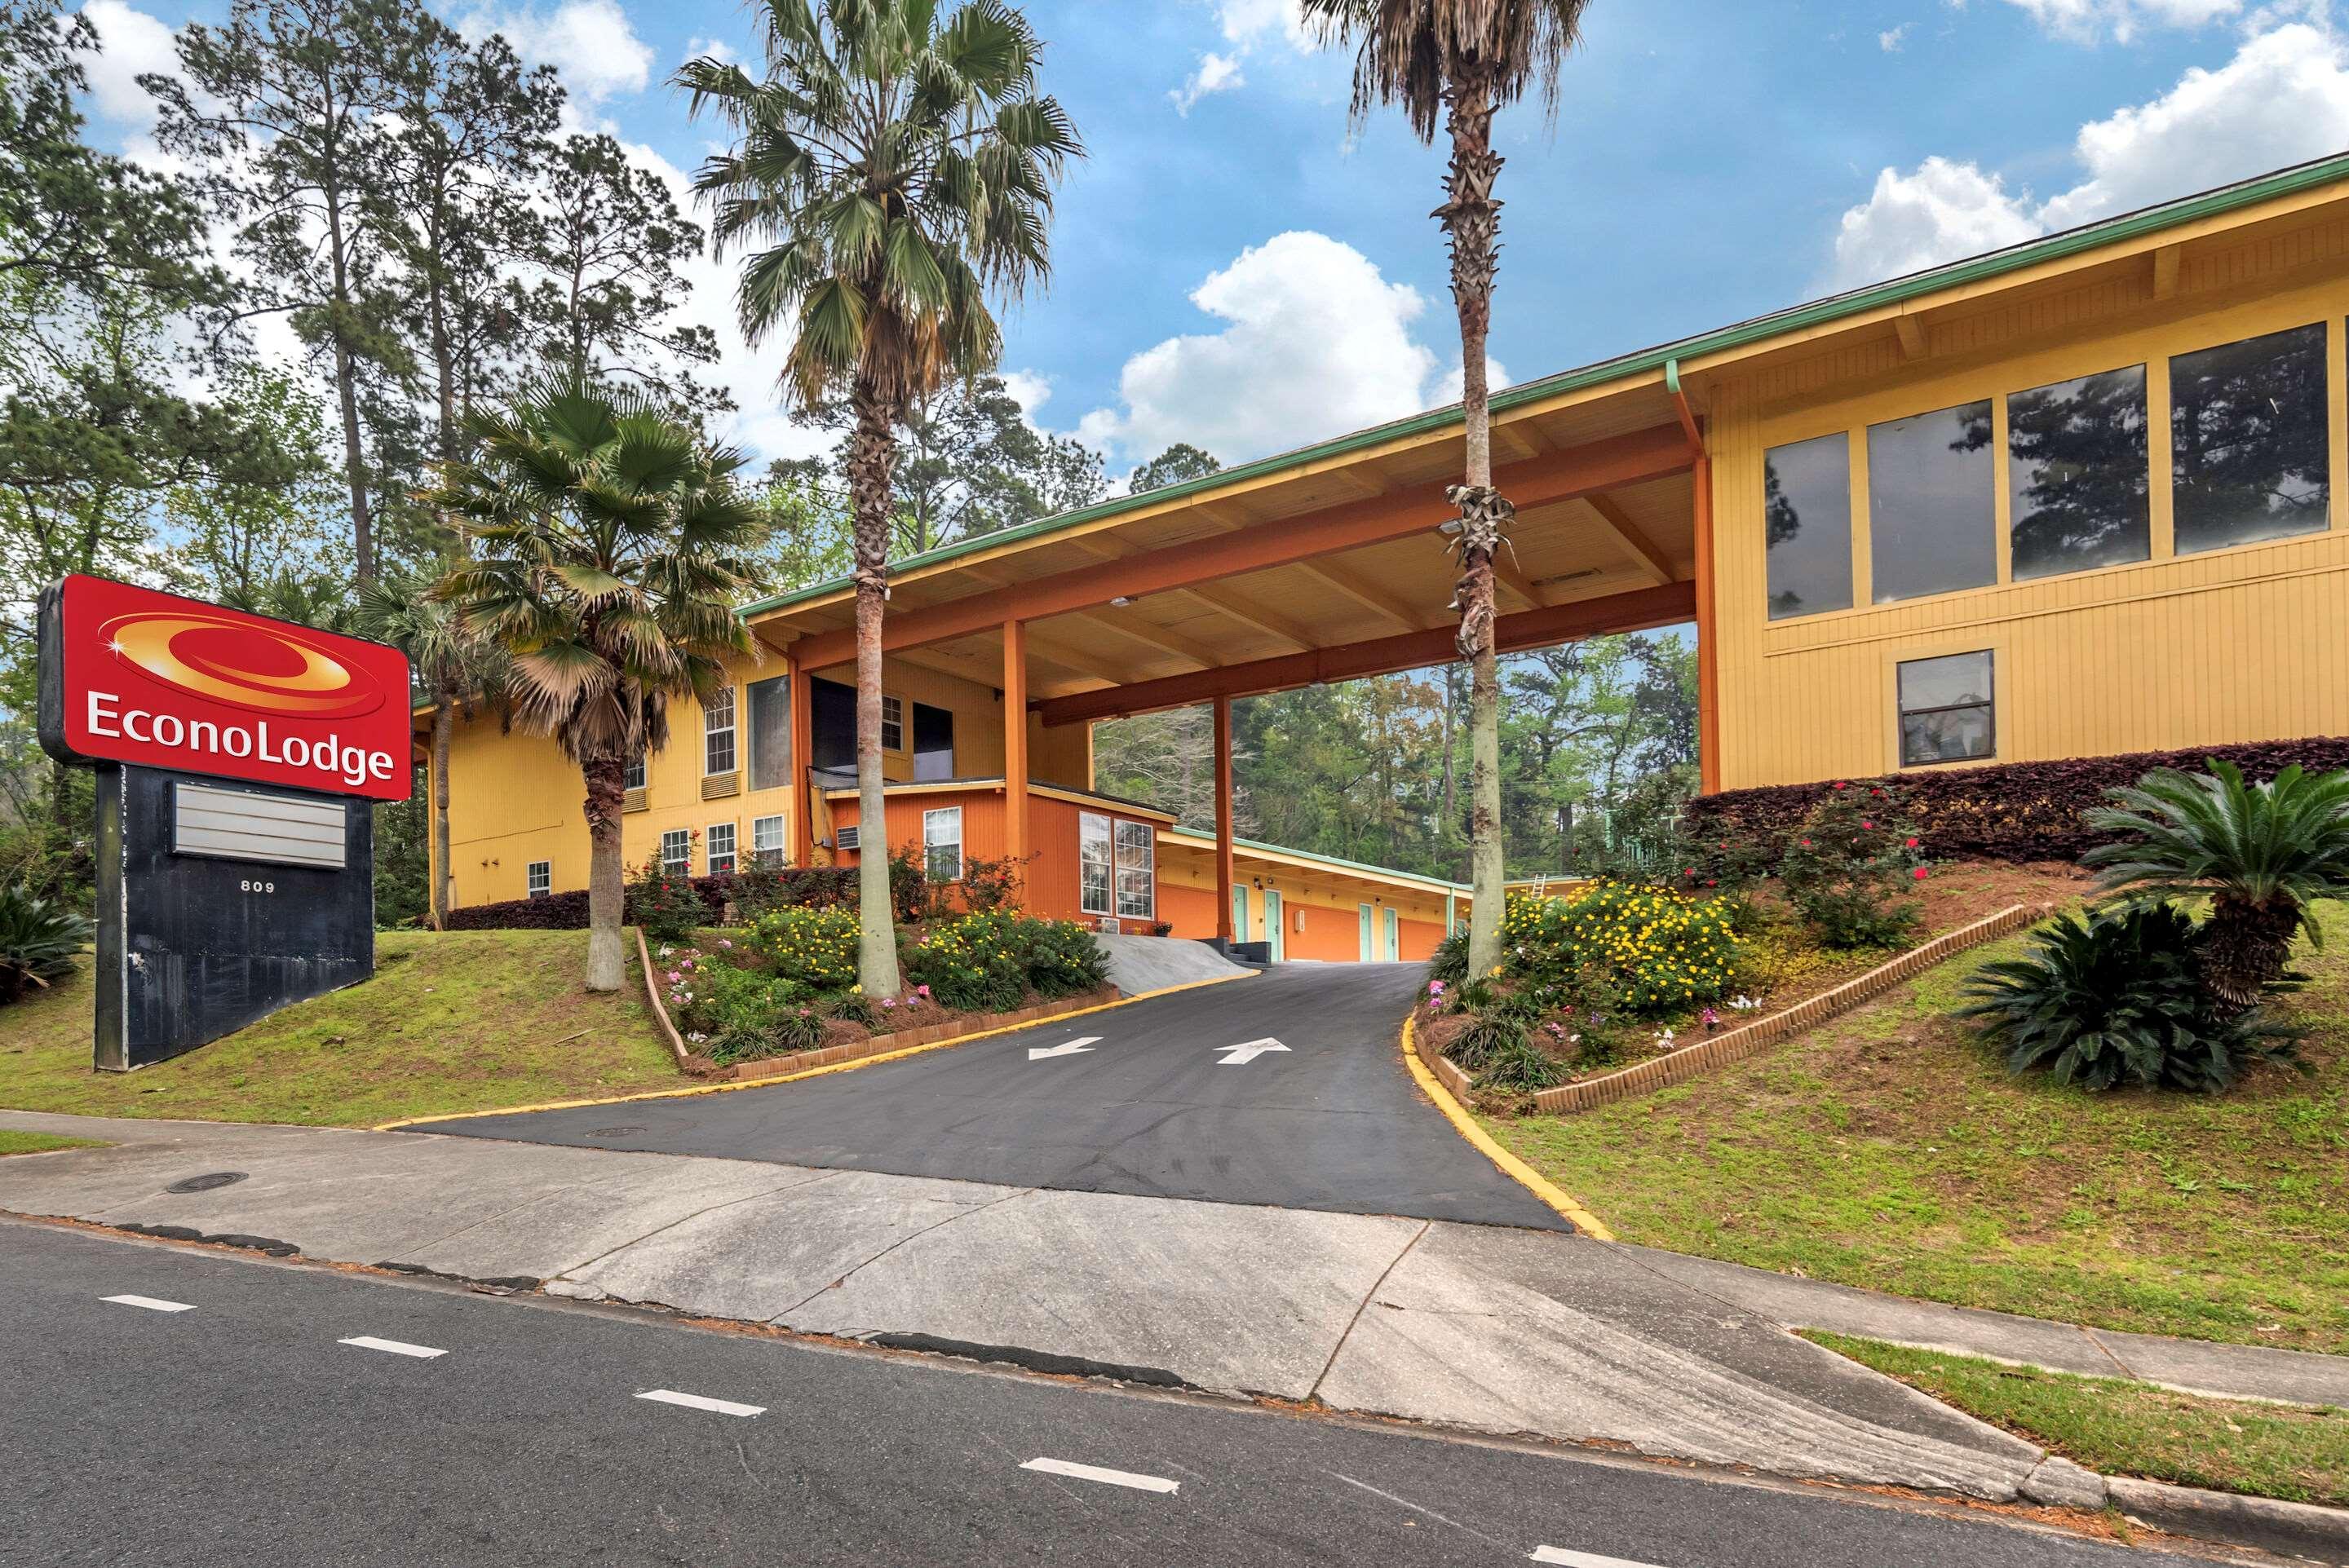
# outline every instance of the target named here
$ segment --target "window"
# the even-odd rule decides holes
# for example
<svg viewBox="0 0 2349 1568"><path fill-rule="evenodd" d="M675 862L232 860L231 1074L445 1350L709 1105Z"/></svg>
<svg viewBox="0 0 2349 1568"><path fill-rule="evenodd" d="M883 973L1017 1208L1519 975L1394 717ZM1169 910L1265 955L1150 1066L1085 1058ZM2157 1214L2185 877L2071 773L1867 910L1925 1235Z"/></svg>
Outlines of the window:
<svg viewBox="0 0 2349 1568"><path fill-rule="evenodd" d="M1984 399L1871 426L1868 429L1869 542L1873 602L1881 603L1986 585L1996 581L1994 520L1995 455L1992 446L1992 404Z"/></svg>
<svg viewBox="0 0 2349 1568"><path fill-rule="evenodd" d="M1989 650L1900 663L1897 670L1900 731L1900 761L1902 766L1992 758L1994 754L1993 655Z"/></svg>
<svg viewBox="0 0 2349 1568"><path fill-rule="evenodd" d="M543 860L528 862L526 866L526 896L532 900L551 897L551 861Z"/></svg>
<svg viewBox="0 0 2349 1568"><path fill-rule="evenodd" d="M757 863L778 866L787 863L786 818L781 814L755 818L752 822L752 858Z"/></svg>
<svg viewBox="0 0 2349 1568"><path fill-rule="evenodd" d="M947 780L954 777L954 717L951 711L916 702L913 706L913 777L916 781Z"/></svg>
<svg viewBox="0 0 2349 1568"><path fill-rule="evenodd" d="M737 825L732 822L710 824L707 832L707 869L709 874L731 873L736 868L737 853Z"/></svg>
<svg viewBox="0 0 2349 1568"><path fill-rule="evenodd" d="M669 873L690 874L691 834L690 830L672 830L664 832L661 839L660 856L663 870Z"/></svg>
<svg viewBox="0 0 2349 1568"><path fill-rule="evenodd" d="M1851 607L1852 601L1850 484L1847 435L1840 432L1770 449L1765 454L1765 500L1768 614L1773 620Z"/></svg>
<svg viewBox="0 0 2349 1568"><path fill-rule="evenodd" d="M926 810L923 815L925 873L930 882L936 883L960 881L963 871L963 813L960 806Z"/></svg>
<svg viewBox="0 0 2349 1568"><path fill-rule="evenodd" d="M2149 559L2148 465L2145 367L2140 365L2011 394L2007 397L2012 576L2018 581Z"/></svg>
<svg viewBox="0 0 2349 1568"><path fill-rule="evenodd" d="M775 677L748 684L744 689L749 727L749 789L754 790L784 787L789 779L791 733L789 677Z"/></svg>
<svg viewBox="0 0 2349 1568"><path fill-rule="evenodd" d="M705 734L705 773L711 776L735 771L737 764L735 698L731 686L720 689L704 708Z"/></svg>
<svg viewBox="0 0 2349 1568"><path fill-rule="evenodd" d="M1088 812L1080 817L1081 913L1106 915L1112 913L1112 830L1110 818Z"/></svg>
<svg viewBox="0 0 2349 1568"><path fill-rule="evenodd" d="M1149 823L1118 820L1115 825L1117 914L1122 918L1152 918L1154 913L1154 830Z"/></svg>
<svg viewBox="0 0 2349 1568"><path fill-rule="evenodd" d="M647 787L647 761L646 757L640 754L630 761L624 774L624 788L627 789L642 789Z"/></svg>
<svg viewBox="0 0 2349 1568"><path fill-rule="evenodd" d="M2180 555L2325 529L2329 500L2325 326L2318 323L2171 358L2175 549Z"/></svg>
<svg viewBox="0 0 2349 1568"><path fill-rule="evenodd" d="M904 726L904 703L901 697L884 694L882 697L881 746L885 751L901 752L905 750Z"/></svg>

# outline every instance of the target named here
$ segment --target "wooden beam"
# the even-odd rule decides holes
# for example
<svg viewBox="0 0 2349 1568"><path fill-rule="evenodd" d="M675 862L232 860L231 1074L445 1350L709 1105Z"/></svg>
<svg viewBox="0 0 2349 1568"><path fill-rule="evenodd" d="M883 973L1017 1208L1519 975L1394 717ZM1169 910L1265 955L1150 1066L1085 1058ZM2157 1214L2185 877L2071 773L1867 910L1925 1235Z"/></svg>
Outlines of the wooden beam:
<svg viewBox="0 0 2349 1568"><path fill-rule="evenodd" d="M1454 513L1443 492L1451 481L1444 479L1241 529L1225 536L1144 551L1121 560L1099 562L1019 584L891 614L884 624L885 648L901 648L968 634L1012 617L1033 620L1097 606L1118 595L1141 597L1381 542L1427 534ZM1547 455L1499 469L1495 480L1522 511L1686 471L1693 458L1677 426L1659 426ZM804 637L795 651L812 668L843 662L854 654L854 629L845 627Z"/></svg>
<svg viewBox="0 0 2349 1568"><path fill-rule="evenodd" d="M1234 830L1232 782L1231 705L1227 695L1214 699L1212 718L1216 841L1215 857L1217 892L1217 935L1227 947L1235 939L1232 920L1232 895L1234 882Z"/></svg>
<svg viewBox="0 0 2349 1568"><path fill-rule="evenodd" d="M1345 568L1326 560L1309 560L1295 563L1325 584L1371 611L1404 627L1416 630L1422 626L1426 616L1414 614L1409 605Z"/></svg>
<svg viewBox="0 0 2349 1568"><path fill-rule="evenodd" d="M1634 562L1641 567L1660 584L1672 582L1677 578L1671 559L1644 534L1612 497L1596 494L1583 498Z"/></svg>
<svg viewBox="0 0 2349 1568"><path fill-rule="evenodd" d="M1700 791L1711 795L1721 789L1720 697L1718 664L1717 573L1715 565L1711 459L1701 456L1692 473L1697 637Z"/></svg>
<svg viewBox="0 0 2349 1568"><path fill-rule="evenodd" d="M1513 460L1524 460L1552 449L1551 445L1529 418L1495 423L1490 428L1494 445Z"/></svg>
<svg viewBox="0 0 2349 1568"><path fill-rule="evenodd" d="M1119 607L1098 611L1081 612L1074 618L1180 657L1201 666L1211 667L1224 662L1211 648L1133 614L1129 607Z"/></svg>
<svg viewBox="0 0 2349 1568"><path fill-rule="evenodd" d="M1436 628L1043 700L1035 706L1050 727L1197 705L1220 696L1237 697L1447 664L1459 659L1452 627ZM1608 633L1644 630L1689 621L1697 611L1694 584L1676 582L1499 617L1495 624L1496 648L1513 653Z"/></svg>
<svg viewBox="0 0 2349 1568"><path fill-rule="evenodd" d="M2183 246L2178 242L2157 247L2152 253L2152 284L2154 298L2166 300L2177 293L2179 285Z"/></svg>
<svg viewBox="0 0 2349 1568"><path fill-rule="evenodd" d="M1921 360L1928 356L1929 349L1926 332L1920 319L1914 315L1904 313L1894 316L1894 325L1904 359L1910 361Z"/></svg>
<svg viewBox="0 0 2349 1568"><path fill-rule="evenodd" d="M1497 584L1522 603L1526 609L1543 608L1547 601L1530 579L1514 561L1514 552L1505 544L1493 562Z"/></svg>
<svg viewBox="0 0 2349 1568"><path fill-rule="evenodd" d="M1031 668L1040 662L1061 670L1077 678L1114 678L1127 680L1140 678L1130 663L1123 665L1126 672L1123 676L1117 676L1104 666L1104 662L1092 648L1072 647L1061 639L1053 629L1030 624L1028 634Z"/></svg>
<svg viewBox="0 0 2349 1568"><path fill-rule="evenodd" d="M814 807L811 788L812 729L811 670L802 663L795 659L789 662L790 797L792 806L792 862L802 867L812 864L815 841Z"/></svg>
<svg viewBox="0 0 2349 1568"><path fill-rule="evenodd" d="M1002 676L1006 798L1004 840L1005 853L1025 890L1025 861L1030 851L1030 811L1026 625L1016 619L1004 623L1002 644Z"/></svg>
<svg viewBox="0 0 2349 1568"><path fill-rule="evenodd" d="M1312 648L1315 640L1295 624L1249 601L1231 587L1202 584L1175 591L1208 607L1301 650Z"/></svg>

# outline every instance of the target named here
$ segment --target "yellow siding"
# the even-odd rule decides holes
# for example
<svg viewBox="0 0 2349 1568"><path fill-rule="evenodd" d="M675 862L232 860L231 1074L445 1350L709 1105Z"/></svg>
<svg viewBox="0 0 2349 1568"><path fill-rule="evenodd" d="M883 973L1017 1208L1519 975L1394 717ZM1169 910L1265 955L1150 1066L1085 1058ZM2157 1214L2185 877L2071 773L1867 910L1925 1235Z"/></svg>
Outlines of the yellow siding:
<svg viewBox="0 0 2349 1568"><path fill-rule="evenodd" d="M2150 274L2044 290L2031 298L1933 325L1921 361L1905 361L1895 335L1721 377L1709 387L1708 443L1713 456L1723 787L1734 789L1897 770L1894 665L1907 659L1988 648L1996 653L1997 761L2032 760L2349 732L2349 540L2341 490L2349 480L2349 388L2344 386L2344 316L2349 314L2349 225L2337 222L2262 237L2188 264L2176 297L2156 300ZM2003 439L1998 445L1999 583L1981 588L1878 606L1869 603L1863 432L1869 424L1987 397L2003 418L2004 394L2140 362L2147 366L2153 560L2019 583L2008 581ZM2298 538L2179 557L2170 552L2168 356L2318 321L2328 325L2332 528ZM1854 459L1854 609L1769 623L1762 501L1764 449L1838 430L1849 432Z"/></svg>

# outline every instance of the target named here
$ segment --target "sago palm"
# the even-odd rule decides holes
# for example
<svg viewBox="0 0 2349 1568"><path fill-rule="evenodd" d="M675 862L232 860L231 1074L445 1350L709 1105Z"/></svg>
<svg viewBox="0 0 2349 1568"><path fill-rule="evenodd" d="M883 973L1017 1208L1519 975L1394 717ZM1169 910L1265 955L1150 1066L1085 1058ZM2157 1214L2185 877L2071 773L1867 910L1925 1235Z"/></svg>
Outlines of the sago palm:
<svg viewBox="0 0 2349 1568"><path fill-rule="evenodd" d="M2265 783L2248 783L2234 764L2213 759L2203 775L2160 768L2136 785L2108 791L2113 805L2088 810L2084 820L2095 831L2127 837L2088 851L2082 863L2099 869L2101 885L2161 896L2207 896L2211 903L2197 961L2201 985L2222 1013L2240 1013L2257 1005L2264 990L2285 972L2293 941L2304 930L2314 943L2322 936L2307 908L2313 901L2349 893L2349 770L2313 776L2292 765Z"/></svg>
<svg viewBox="0 0 2349 1568"><path fill-rule="evenodd" d="M1461 615L1457 652L1471 664L1471 829L1473 903L1469 944L1470 972L1483 975L1499 960L1505 876L1499 768L1499 692L1495 640L1495 562L1515 510L1493 485L1486 346L1496 265L1499 208L1495 191L1504 159L1493 148L1492 125L1496 109L1537 86L1546 109L1555 114L1562 64L1578 44L1586 0L1300 0L1304 16L1326 39L1357 46L1352 108L1358 125L1377 105L1399 105L1418 138L1432 144L1441 123L1451 142L1444 203L1434 210L1450 243L1452 285L1462 342L1465 457L1464 483L1450 492L1462 515L1447 525L1462 569L1453 606Z"/></svg>
<svg viewBox="0 0 2349 1568"><path fill-rule="evenodd" d="M969 0L944 15L936 0L763 0L764 77L706 57L678 73L695 110L717 113L738 138L730 151L709 159L696 174L696 188L713 208L712 242L749 253L738 286L738 315L750 342L789 335L782 389L802 409L845 393L855 418L847 468L854 517L860 820L884 822L880 676L896 427L915 399L996 365L1000 337L987 296L1014 297L1045 277L1052 188L1065 162L1082 152L1068 115L1036 86L1041 46L1024 17L999 0ZM893 995L899 984L885 857L875 851L861 858L861 975L868 995Z"/></svg>
<svg viewBox="0 0 2349 1568"><path fill-rule="evenodd" d="M760 585L747 555L762 535L761 514L735 487L739 454L706 450L692 429L621 390L577 383L527 392L511 409L469 419L471 458L448 466L441 484L423 499L450 516L471 541L472 558L451 570L436 592L460 606L463 625L500 645L508 656L502 696L519 728L552 737L582 771L591 851L588 989L616 990L624 981L621 825L626 769L634 758L667 743L668 698L688 694L707 700L726 682L725 655L755 655L754 644L735 606Z"/></svg>

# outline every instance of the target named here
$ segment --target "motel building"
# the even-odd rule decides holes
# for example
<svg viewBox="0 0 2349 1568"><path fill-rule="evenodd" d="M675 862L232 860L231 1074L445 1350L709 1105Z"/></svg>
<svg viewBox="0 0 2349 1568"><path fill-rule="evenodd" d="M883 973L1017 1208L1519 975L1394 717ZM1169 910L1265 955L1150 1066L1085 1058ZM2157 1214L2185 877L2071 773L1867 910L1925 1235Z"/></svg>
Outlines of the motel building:
<svg viewBox="0 0 2349 1568"><path fill-rule="evenodd" d="M1698 636L1704 790L2349 733L2349 535L2330 484L2349 460L2349 155L2311 163L1512 387L1493 399L1496 480L1518 511L1499 570L1502 651L1693 622ZM1237 697L1440 664L1454 656L1444 490L1463 470L1461 414L1453 407L900 562L885 626L886 834L949 880L968 857L1027 859L1030 908L1132 932L1268 943L1273 958L1422 958L1468 907L1465 887L1234 839L1228 805L1229 704ZM674 739L631 778L624 850L632 866L661 852L721 871L755 853L853 864L867 838L854 792L852 589L834 581L748 607L762 659L740 665L722 702L673 713ZM551 741L504 732L493 713L460 726L450 765L453 890L459 906L586 885L581 780ZM1092 789L1092 726L1127 714L1212 704L1224 808L1212 834Z"/></svg>

